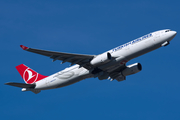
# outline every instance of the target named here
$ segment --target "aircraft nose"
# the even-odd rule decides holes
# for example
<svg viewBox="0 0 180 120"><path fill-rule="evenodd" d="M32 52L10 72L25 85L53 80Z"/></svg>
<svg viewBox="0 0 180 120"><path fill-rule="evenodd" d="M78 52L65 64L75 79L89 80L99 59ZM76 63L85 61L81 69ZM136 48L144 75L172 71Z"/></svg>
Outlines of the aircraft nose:
<svg viewBox="0 0 180 120"><path fill-rule="evenodd" d="M175 37L177 33L176 31L170 31L172 32L172 36Z"/></svg>
<svg viewBox="0 0 180 120"><path fill-rule="evenodd" d="M169 31L169 41L170 41L176 36L177 32L175 31Z"/></svg>

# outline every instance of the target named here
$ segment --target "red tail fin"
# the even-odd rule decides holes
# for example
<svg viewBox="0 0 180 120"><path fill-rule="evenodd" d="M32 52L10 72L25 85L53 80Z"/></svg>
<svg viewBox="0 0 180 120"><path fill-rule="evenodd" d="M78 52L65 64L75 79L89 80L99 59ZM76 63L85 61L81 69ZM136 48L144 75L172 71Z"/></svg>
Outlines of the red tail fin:
<svg viewBox="0 0 180 120"><path fill-rule="evenodd" d="M16 66L16 68L25 82L28 84L31 84L43 79L47 77L48 76L44 76L36 72L23 64L19 64L21 65Z"/></svg>

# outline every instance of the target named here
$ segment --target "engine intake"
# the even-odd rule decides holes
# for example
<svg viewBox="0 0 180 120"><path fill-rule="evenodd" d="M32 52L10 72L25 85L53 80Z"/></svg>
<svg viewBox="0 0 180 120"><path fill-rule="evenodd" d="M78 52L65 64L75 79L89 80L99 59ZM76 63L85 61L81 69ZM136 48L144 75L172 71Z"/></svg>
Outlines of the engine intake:
<svg viewBox="0 0 180 120"><path fill-rule="evenodd" d="M99 55L90 61L90 64L95 66L98 65L106 63L110 61L111 61L112 58L110 53L108 52L106 53L104 53Z"/></svg>
<svg viewBox="0 0 180 120"><path fill-rule="evenodd" d="M142 65L139 63L133 63L135 64L128 65L122 72L123 75L126 76L134 74L140 72L142 69Z"/></svg>

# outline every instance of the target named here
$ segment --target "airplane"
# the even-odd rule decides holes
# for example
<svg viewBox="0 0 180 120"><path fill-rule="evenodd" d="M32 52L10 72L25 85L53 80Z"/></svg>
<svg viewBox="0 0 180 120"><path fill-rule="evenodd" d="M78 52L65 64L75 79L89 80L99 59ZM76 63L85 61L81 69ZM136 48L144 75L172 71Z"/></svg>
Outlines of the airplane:
<svg viewBox="0 0 180 120"><path fill-rule="evenodd" d="M165 29L163 30L155 31L141 37L119 46L103 53L98 55L94 55L76 54L60 52L50 51L31 48L27 47L23 45L20 45L21 48L26 51L35 53L49 57L53 59L53 62L57 60L61 60L61 63L69 62L71 67L69 67L61 71L49 76L45 76L40 74L23 64L16 66L16 68L25 82L26 83L22 83L10 82L4 84L9 85L22 88L22 91L31 91L36 94L44 90L53 89L63 87L80 81L84 79L91 78L98 78L99 80L103 80L107 79L111 81L115 80L120 81L126 80L126 76L134 74L140 72L142 69L142 65L139 63L135 63L130 65L126 65L127 62L137 57L159 48L165 46L169 45L170 41L176 36L177 32L169 29Z"/></svg>

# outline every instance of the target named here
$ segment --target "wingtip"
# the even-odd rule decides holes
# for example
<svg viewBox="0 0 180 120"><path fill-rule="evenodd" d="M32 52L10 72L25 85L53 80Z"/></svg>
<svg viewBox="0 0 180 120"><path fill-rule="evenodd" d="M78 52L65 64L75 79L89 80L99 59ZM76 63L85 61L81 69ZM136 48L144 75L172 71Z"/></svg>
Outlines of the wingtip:
<svg viewBox="0 0 180 120"><path fill-rule="evenodd" d="M6 82L8 83L4 83L4 85L9 85L14 82Z"/></svg>
<svg viewBox="0 0 180 120"><path fill-rule="evenodd" d="M20 47L24 50L30 49L29 48L23 45L20 45Z"/></svg>
<svg viewBox="0 0 180 120"><path fill-rule="evenodd" d="M8 83L4 83L4 85L8 85Z"/></svg>

